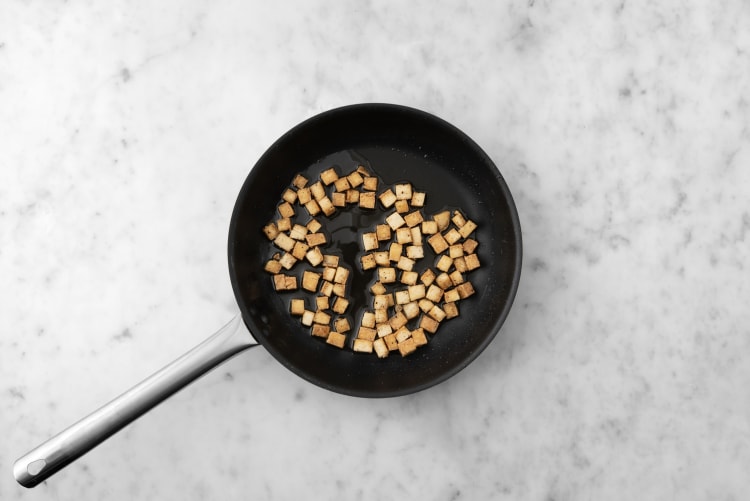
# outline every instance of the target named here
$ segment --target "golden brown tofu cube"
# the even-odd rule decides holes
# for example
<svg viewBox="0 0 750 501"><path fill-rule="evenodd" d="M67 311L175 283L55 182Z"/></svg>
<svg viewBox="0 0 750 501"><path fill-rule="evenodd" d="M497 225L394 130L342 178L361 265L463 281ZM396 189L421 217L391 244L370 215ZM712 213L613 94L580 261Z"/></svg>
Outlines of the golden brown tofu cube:
<svg viewBox="0 0 750 501"><path fill-rule="evenodd" d="M332 202L327 196L323 196L318 202L321 209L326 216L331 216L337 211Z"/></svg>
<svg viewBox="0 0 750 501"><path fill-rule="evenodd" d="M415 318L419 315L420 311L419 307L417 302L411 302L403 305L402 312L407 319L408 320Z"/></svg>
<svg viewBox="0 0 750 501"><path fill-rule="evenodd" d="M324 280L321 285L320 289L320 293L326 296L330 297L333 293L333 283L329 281Z"/></svg>
<svg viewBox="0 0 750 501"><path fill-rule="evenodd" d="M411 337L411 333L409 329L407 327L403 326L393 332L395 333L397 343L400 343Z"/></svg>
<svg viewBox="0 0 750 501"><path fill-rule="evenodd" d="M306 225L309 231L309 233L315 233L319 231L322 226L322 225L317 219L313 218Z"/></svg>
<svg viewBox="0 0 750 501"><path fill-rule="evenodd" d="M449 211L443 211L438 213L433 216L433 219L437 224L438 231L442 232L444 230L449 226L450 222L450 218L451 216Z"/></svg>
<svg viewBox="0 0 750 501"><path fill-rule="evenodd" d="M314 317L313 319L314 323L329 325L331 320L331 315L320 310L319 310L314 313Z"/></svg>
<svg viewBox="0 0 750 501"><path fill-rule="evenodd" d="M449 247L448 252L449 257L453 259L464 256L463 247L461 244L454 244Z"/></svg>
<svg viewBox="0 0 750 501"><path fill-rule="evenodd" d="M376 204L376 196L374 192L361 192L359 198L359 207L366 209L374 209Z"/></svg>
<svg viewBox="0 0 750 501"><path fill-rule="evenodd" d="M338 297L335 301L332 308L333 311L339 314L344 314L347 308L348 308L349 302L348 300L342 297Z"/></svg>
<svg viewBox="0 0 750 501"><path fill-rule="evenodd" d="M410 300L409 295L409 291L407 290L403 290L401 291L396 291L395 294L395 303L398 304L405 304L409 302Z"/></svg>
<svg viewBox="0 0 750 501"><path fill-rule="evenodd" d="M308 262L313 266L318 266L323 260L323 255L319 248L315 246L315 248L308 250L305 256Z"/></svg>
<svg viewBox="0 0 750 501"><path fill-rule="evenodd" d="M345 177L341 177L343 178L338 178L334 183L335 190L340 193L345 194L345 192L351 188L350 184L347 178Z"/></svg>
<svg viewBox="0 0 750 501"><path fill-rule="evenodd" d="M292 182L293 185L298 188L303 188L307 185L308 179L304 176L300 174L297 174L294 178Z"/></svg>
<svg viewBox="0 0 750 501"><path fill-rule="evenodd" d="M396 196L390 188L389 188L378 196L382 206L387 209L394 205L397 199Z"/></svg>
<svg viewBox="0 0 750 501"><path fill-rule="evenodd" d="M423 272L420 278L421 281L427 286L431 285L435 280L436 276L434 272L430 269L429 268Z"/></svg>
<svg viewBox="0 0 750 501"><path fill-rule="evenodd" d="M363 339L371 341L376 338L377 332L375 329L362 326L358 329L357 338L359 339Z"/></svg>
<svg viewBox="0 0 750 501"><path fill-rule="evenodd" d="M362 236L363 247L365 251L373 250L378 248L379 244L376 233L372 232L373 233L367 232L369 233L363 233Z"/></svg>
<svg viewBox="0 0 750 501"><path fill-rule="evenodd" d="M381 283L380 282L376 282L371 286L370 291L373 295L385 295L386 291L386 290L385 286Z"/></svg>
<svg viewBox="0 0 750 501"><path fill-rule="evenodd" d="M302 288L309 291L314 292L316 291L320 280L320 274L309 271L304 271L302 281Z"/></svg>
<svg viewBox="0 0 750 501"><path fill-rule="evenodd" d="M358 338L354 340L353 347L353 351L357 352L372 353L373 349L373 345L372 341Z"/></svg>
<svg viewBox="0 0 750 501"><path fill-rule="evenodd" d="M303 206L304 206L312 200L312 195L309 187L301 188L297 193L298 199L298 203Z"/></svg>
<svg viewBox="0 0 750 501"><path fill-rule="evenodd" d="M455 210L451 219L455 225L459 228L463 226L466 222L465 218L461 212L457 210Z"/></svg>
<svg viewBox="0 0 750 501"><path fill-rule="evenodd" d="M324 267L322 274L323 281L324 280L332 283L335 277L336 268Z"/></svg>
<svg viewBox="0 0 750 501"><path fill-rule="evenodd" d="M414 341L417 347L422 346L427 344L428 342L427 336L425 334L423 329L419 328L411 332L411 337Z"/></svg>
<svg viewBox="0 0 750 501"><path fill-rule="evenodd" d="M347 206L346 205L346 197L345 193L342 193L336 192L331 194L331 199L334 207L339 207L339 208Z"/></svg>
<svg viewBox="0 0 750 501"><path fill-rule="evenodd" d="M450 277L447 273L442 273L436 277L435 282L438 286L445 290L451 287L453 283Z"/></svg>
<svg viewBox="0 0 750 501"><path fill-rule="evenodd" d="M378 183L378 179L375 177L369 176L364 178L363 184L363 188L364 190L373 191L373 192L377 190Z"/></svg>
<svg viewBox="0 0 750 501"><path fill-rule="evenodd" d="M317 201L315 200L311 200L304 205L304 206L310 216L314 216L320 213L321 209Z"/></svg>
<svg viewBox="0 0 750 501"><path fill-rule="evenodd" d="M422 246L423 244L421 226L415 226L411 228L412 243L416 246Z"/></svg>
<svg viewBox="0 0 750 501"><path fill-rule="evenodd" d="M377 264L375 260L375 256L372 254L367 254L360 257L361 265L363 270L367 270L375 268Z"/></svg>
<svg viewBox="0 0 750 501"><path fill-rule="evenodd" d="M407 246L406 251L406 255L408 258L416 260L424 258L424 251L423 246L419 245L410 245L412 246Z"/></svg>
<svg viewBox="0 0 750 501"><path fill-rule="evenodd" d="M400 243L394 242L389 245L388 255L389 261L398 262L402 254L403 247Z"/></svg>
<svg viewBox="0 0 750 501"><path fill-rule="evenodd" d="M422 213L418 210L408 213L404 218L406 224L409 228L414 227L420 224L423 220Z"/></svg>
<svg viewBox="0 0 750 501"><path fill-rule="evenodd" d="M295 276L286 276L285 279L285 286L284 284L285 290L291 291L289 290L296 290L297 288L297 277Z"/></svg>
<svg viewBox="0 0 750 501"><path fill-rule="evenodd" d="M397 264L397 268L404 271L412 271L415 261L405 256L400 256L400 257Z"/></svg>
<svg viewBox="0 0 750 501"><path fill-rule="evenodd" d="M362 316L361 325L365 327L374 328L376 324L375 320L375 316L374 312L369 311L365 311Z"/></svg>
<svg viewBox="0 0 750 501"><path fill-rule="evenodd" d="M277 220L276 224L279 231L281 232L285 232L290 231L292 227L291 218L283 218L278 220Z"/></svg>
<svg viewBox="0 0 750 501"><path fill-rule="evenodd" d="M410 183L404 183L402 184L396 184L394 188L395 188L395 193L398 200L411 200L413 192L412 191L412 187Z"/></svg>
<svg viewBox="0 0 750 501"><path fill-rule="evenodd" d="M396 241L401 244L408 244L412 242L411 232L409 228L405 227L402 227L396 230Z"/></svg>
<svg viewBox="0 0 750 501"><path fill-rule="evenodd" d="M385 224L378 224L376 227L376 236L379 241L386 241L391 239L391 229L389 225Z"/></svg>
<svg viewBox="0 0 750 501"><path fill-rule="evenodd" d="M433 284L427 289L425 296L426 298L433 302L437 302L441 300L443 296L444 292L441 288Z"/></svg>
<svg viewBox="0 0 750 501"><path fill-rule="evenodd" d="M403 271L401 274L400 281L402 284L409 285L415 285L417 282L419 276L418 272L412 271Z"/></svg>
<svg viewBox="0 0 750 501"><path fill-rule="evenodd" d="M434 305L430 300L426 299L423 299L418 301L418 305L421 310L425 313L429 312L432 308Z"/></svg>
<svg viewBox="0 0 750 501"><path fill-rule="evenodd" d="M346 193L346 200L347 204L358 204L359 202L360 193L358 190L354 189L349 189Z"/></svg>
<svg viewBox="0 0 750 501"><path fill-rule="evenodd" d="M389 351L394 351L398 349L398 344L395 338L395 334L391 334L382 338L386 345Z"/></svg>
<svg viewBox="0 0 750 501"><path fill-rule="evenodd" d="M426 194L423 192L418 192L414 191L410 202L413 207L423 207L425 202Z"/></svg>
<svg viewBox="0 0 750 501"><path fill-rule="evenodd" d="M439 326L439 322L429 316L422 316L420 320L419 327L432 334L436 332Z"/></svg>
<svg viewBox="0 0 750 501"><path fill-rule="evenodd" d="M319 200L326 196L325 189L320 181L318 181L310 186L310 190L312 195L315 200Z"/></svg>
<svg viewBox="0 0 750 501"><path fill-rule="evenodd" d="M364 178L360 172L354 171L347 176L347 178L351 186L351 187L355 188L359 186L364 182Z"/></svg>
<svg viewBox="0 0 750 501"><path fill-rule="evenodd" d="M436 222L434 221L423 221L421 226L421 230L423 234L429 235L438 233L438 226Z"/></svg>
<svg viewBox="0 0 750 501"><path fill-rule="evenodd" d="M474 294L475 291L471 283L467 281L457 286L456 288L461 299L464 299Z"/></svg>
<svg viewBox="0 0 750 501"><path fill-rule="evenodd" d="M277 274L281 271L282 267L281 263L277 260L273 259L267 261L264 267L264 270L272 274Z"/></svg>
<svg viewBox="0 0 750 501"><path fill-rule="evenodd" d="M398 200L394 203L394 207L397 213L402 214L403 214L407 213L410 209L409 205L407 200Z"/></svg>
<svg viewBox="0 0 750 501"><path fill-rule="evenodd" d="M439 322L443 320L444 319L446 315L445 313L439 306L435 305L428 313L428 315L434 319Z"/></svg>
<svg viewBox="0 0 750 501"><path fill-rule="evenodd" d="M465 259L462 255L462 257L458 257L453 260L453 264L456 270L460 272L461 273L465 273L469 271L466 265Z"/></svg>
<svg viewBox="0 0 750 501"><path fill-rule="evenodd" d="M339 348L343 348L345 344L346 339L346 335L335 331L331 331L328 336L326 340L327 343Z"/></svg>
<svg viewBox="0 0 750 501"><path fill-rule="evenodd" d="M387 322L389 318L387 308L383 308L381 309L375 309L374 312L376 325Z"/></svg>
<svg viewBox="0 0 750 501"><path fill-rule="evenodd" d="M326 186L331 184L335 182L339 177L334 167L324 170L320 175L321 180Z"/></svg>
<svg viewBox="0 0 750 501"><path fill-rule="evenodd" d="M333 286L333 294L340 297L344 297L346 294L346 288L345 290L346 285L341 283L334 283Z"/></svg>
<svg viewBox="0 0 750 501"><path fill-rule="evenodd" d="M390 267L388 268L379 268L378 273L379 281L383 284L392 283L396 281L396 272L395 268Z"/></svg>
<svg viewBox="0 0 750 501"><path fill-rule="evenodd" d="M313 323L314 316L314 312L307 310L305 310L302 315L301 322L304 326L310 327Z"/></svg>
<svg viewBox="0 0 750 501"><path fill-rule="evenodd" d="M335 276L334 278L334 282L340 284L345 284L349 276L349 270L346 268L339 266L336 270Z"/></svg>
<svg viewBox="0 0 750 501"><path fill-rule="evenodd" d="M459 311L456 302L449 302L443 304L443 310L445 313L447 318L449 319L457 317L459 315Z"/></svg>
<svg viewBox="0 0 750 501"><path fill-rule="evenodd" d="M384 266L386 267L390 265L389 251L379 251L373 253L375 261L378 266Z"/></svg>
<svg viewBox="0 0 750 501"><path fill-rule="evenodd" d="M477 254L469 254L464 257L464 258L466 265L467 270L471 271L476 269L480 267L480 263Z"/></svg>
<svg viewBox="0 0 750 501"><path fill-rule="evenodd" d="M279 248L285 251L291 251L293 248L296 241L284 233L279 233L274 240L274 244Z"/></svg>
<svg viewBox="0 0 750 501"><path fill-rule="evenodd" d="M401 227L405 225L405 222L402 216L398 212L394 212L386 217L386 222L394 231Z"/></svg>
<svg viewBox="0 0 750 501"><path fill-rule="evenodd" d="M294 316L300 316L304 313L305 309L304 299L292 299L290 302L290 314Z"/></svg>
<svg viewBox="0 0 750 501"><path fill-rule="evenodd" d="M295 259L300 260L304 259L309 248L308 245L302 242L296 242L291 252Z"/></svg>
<svg viewBox="0 0 750 501"><path fill-rule="evenodd" d="M460 234L458 232L455 228L451 228L444 234L444 238L446 242L450 245L452 245L459 241L461 238Z"/></svg>
<svg viewBox="0 0 750 501"><path fill-rule="evenodd" d="M445 272L449 271L453 264L453 259L446 255L441 255L436 262L435 267L439 270Z"/></svg>
<svg viewBox="0 0 750 501"><path fill-rule="evenodd" d="M396 331L401 328L405 326L408 321L408 319L403 312L398 312L390 318L388 322L392 329L392 330Z"/></svg>
<svg viewBox="0 0 750 501"><path fill-rule="evenodd" d="M446 290L443 296L443 299L446 303L455 302L461 299L461 298L457 289L453 287L453 289Z"/></svg>
<svg viewBox="0 0 750 501"><path fill-rule="evenodd" d="M377 310L380 309L386 309L388 306L388 297L385 293L381 295L375 295L373 298L373 308Z"/></svg>
<svg viewBox="0 0 750 501"><path fill-rule="evenodd" d="M282 218L290 218L296 214L293 207L289 202L284 202L278 206L278 211Z"/></svg>
<svg viewBox="0 0 750 501"><path fill-rule="evenodd" d="M377 324L376 327L377 336L381 338L386 336L392 333L393 331L389 323L388 322L384 322L384 323Z"/></svg>
<svg viewBox="0 0 750 501"><path fill-rule="evenodd" d="M458 285L464 283L464 278L462 274L458 271L456 270L449 275L452 283L454 285Z"/></svg>
<svg viewBox="0 0 750 501"><path fill-rule="evenodd" d="M305 237L308 245L311 247L315 247L326 243L326 237L324 233L308 233Z"/></svg>
<svg viewBox="0 0 750 501"><path fill-rule="evenodd" d="M417 301L425 297L426 293L424 284L417 284L415 285L409 286L408 291L409 296L411 301Z"/></svg>
<svg viewBox="0 0 750 501"><path fill-rule="evenodd" d="M289 235L292 239L300 241L305 239L305 236L309 231L307 227L299 224L294 224L290 231Z"/></svg>
<svg viewBox="0 0 750 501"><path fill-rule="evenodd" d="M342 333L350 331L351 329L350 323L346 317L338 317L334 322L334 327L335 331Z"/></svg>
<svg viewBox="0 0 750 501"><path fill-rule="evenodd" d="M386 358L389 354L389 350L384 340L385 339L378 339L373 341L373 348L379 358Z"/></svg>
<svg viewBox="0 0 750 501"><path fill-rule="evenodd" d="M267 238L272 241L275 240L279 233L279 231L275 223L272 222L263 227L263 231Z"/></svg>
<svg viewBox="0 0 750 501"><path fill-rule="evenodd" d="M296 264L297 260L291 253L285 252L279 260L279 262L283 268L288 270L292 268Z"/></svg>
<svg viewBox="0 0 750 501"><path fill-rule="evenodd" d="M328 296L318 296L314 299L316 299L316 307L318 311L330 309L330 300Z"/></svg>
<svg viewBox="0 0 750 501"><path fill-rule="evenodd" d="M329 325L325 325L321 324L313 323L311 333L313 336L327 338L330 332L330 328Z"/></svg>
<svg viewBox="0 0 750 501"><path fill-rule="evenodd" d="M450 246L440 233L436 233L428 238L428 242L433 249L436 254L440 254Z"/></svg>
<svg viewBox="0 0 750 501"><path fill-rule="evenodd" d="M467 238L472 233L476 230L477 226L473 221L467 220L465 224L459 228L458 232L462 238Z"/></svg>
<svg viewBox="0 0 750 501"><path fill-rule="evenodd" d="M401 355L405 357L416 351L417 347L413 338L409 338L398 344L398 349Z"/></svg>

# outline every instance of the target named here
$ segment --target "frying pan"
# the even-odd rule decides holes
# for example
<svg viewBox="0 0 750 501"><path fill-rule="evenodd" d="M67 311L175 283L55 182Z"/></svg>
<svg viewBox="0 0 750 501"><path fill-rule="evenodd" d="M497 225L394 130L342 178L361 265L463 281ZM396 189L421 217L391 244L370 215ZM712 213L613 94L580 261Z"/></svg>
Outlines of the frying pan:
<svg viewBox="0 0 750 501"><path fill-rule="evenodd" d="M327 111L302 122L278 139L258 160L240 190L230 222L228 244L229 275L240 313L218 332L180 358L93 413L18 459L13 466L16 480L26 488L37 485L194 380L240 352L260 344L283 365L307 381L332 391L358 397L393 397L417 392L439 383L456 374L478 356L494 338L508 314L519 283L522 257L521 230L512 196L498 169L476 143L451 124L423 111L393 104L357 104ZM334 165L342 174L362 164L387 185L408 181L428 195L423 210L426 216L447 209L459 209L478 225L474 238L479 242L477 253L482 265L469 276L477 294L460 302L460 316L444 322L428 344L406 358L393 354L385 359L334 348L309 335L307 328L289 314L289 294L278 294L263 267L273 250L261 229L276 217L280 195L301 170L313 176ZM321 221L332 245L324 252L336 254L350 268L352 305L366 305L365 292L374 281L372 272L357 267L360 234L383 220L385 213L354 208Z"/></svg>

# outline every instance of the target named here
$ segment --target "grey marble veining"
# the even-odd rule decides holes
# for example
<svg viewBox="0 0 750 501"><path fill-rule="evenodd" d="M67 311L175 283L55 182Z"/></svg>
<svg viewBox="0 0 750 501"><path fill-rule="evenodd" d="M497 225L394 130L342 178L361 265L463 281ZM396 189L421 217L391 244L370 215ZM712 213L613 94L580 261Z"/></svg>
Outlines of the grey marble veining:
<svg viewBox="0 0 750 501"><path fill-rule="evenodd" d="M750 317L747 261L750 256L750 112L750 8L742 1L685 5L681 2L553 3L537 2L276 2L45 3L7 2L0 6L0 421L5 436L0 452L0 499L393 499L743 499L750 467ZM396 102L435 112L472 136L499 166L516 199L524 232L524 271L514 308L498 337L475 362L451 380L422 393L398 399L364 400L331 394L299 379L258 348L239 356L179 394L41 486L25 491L11 479L12 460L203 340L233 315L235 307L225 263L226 232L235 197L251 165L278 136L306 117L340 105L368 101Z"/></svg>

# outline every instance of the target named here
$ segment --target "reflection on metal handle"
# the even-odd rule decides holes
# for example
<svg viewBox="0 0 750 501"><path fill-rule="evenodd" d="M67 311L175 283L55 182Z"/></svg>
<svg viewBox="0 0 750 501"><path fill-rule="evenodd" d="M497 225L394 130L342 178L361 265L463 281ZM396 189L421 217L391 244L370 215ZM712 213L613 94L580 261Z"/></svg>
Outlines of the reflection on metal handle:
<svg viewBox="0 0 750 501"><path fill-rule="evenodd" d="M14 476L23 487L34 487L90 450L167 398L238 353L257 344L245 327L239 314L215 334L170 364L83 419L48 440L14 462Z"/></svg>

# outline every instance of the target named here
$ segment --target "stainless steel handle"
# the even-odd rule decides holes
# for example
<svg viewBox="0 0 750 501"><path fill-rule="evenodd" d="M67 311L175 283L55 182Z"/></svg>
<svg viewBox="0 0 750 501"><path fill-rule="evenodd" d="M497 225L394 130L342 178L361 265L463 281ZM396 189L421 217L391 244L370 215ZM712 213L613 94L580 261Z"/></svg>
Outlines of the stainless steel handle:
<svg viewBox="0 0 750 501"><path fill-rule="evenodd" d="M14 463L14 476L23 487L34 487L83 455L152 408L192 382L238 353L257 344L245 327L239 314L215 334L176 360L121 395L29 452Z"/></svg>

